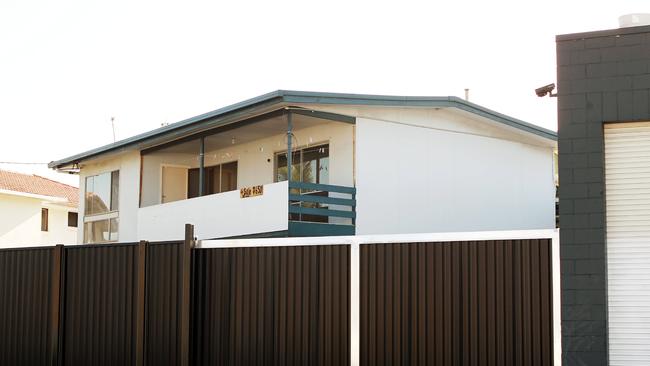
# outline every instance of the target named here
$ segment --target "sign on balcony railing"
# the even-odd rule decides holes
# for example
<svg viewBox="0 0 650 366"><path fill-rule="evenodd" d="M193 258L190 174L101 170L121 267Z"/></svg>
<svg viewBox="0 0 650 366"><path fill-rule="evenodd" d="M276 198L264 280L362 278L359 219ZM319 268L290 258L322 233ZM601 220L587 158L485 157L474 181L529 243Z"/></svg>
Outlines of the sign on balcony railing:
<svg viewBox="0 0 650 366"><path fill-rule="evenodd" d="M259 196L263 195L264 192L263 185L258 185L256 186L248 187L244 187L240 189L240 198L247 198L252 197Z"/></svg>

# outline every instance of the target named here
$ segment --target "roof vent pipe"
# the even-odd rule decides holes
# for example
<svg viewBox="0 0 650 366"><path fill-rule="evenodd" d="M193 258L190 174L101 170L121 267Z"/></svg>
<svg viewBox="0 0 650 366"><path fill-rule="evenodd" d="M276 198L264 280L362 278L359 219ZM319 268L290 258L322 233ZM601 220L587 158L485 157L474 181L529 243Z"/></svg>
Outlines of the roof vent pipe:
<svg viewBox="0 0 650 366"><path fill-rule="evenodd" d="M469 90L471 89L466 88L464 89L465 93L465 100L468 101L469 101Z"/></svg>
<svg viewBox="0 0 650 366"><path fill-rule="evenodd" d="M623 15L619 17L619 27L624 28L640 26L645 26L650 25L650 13L634 13L630 14Z"/></svg>

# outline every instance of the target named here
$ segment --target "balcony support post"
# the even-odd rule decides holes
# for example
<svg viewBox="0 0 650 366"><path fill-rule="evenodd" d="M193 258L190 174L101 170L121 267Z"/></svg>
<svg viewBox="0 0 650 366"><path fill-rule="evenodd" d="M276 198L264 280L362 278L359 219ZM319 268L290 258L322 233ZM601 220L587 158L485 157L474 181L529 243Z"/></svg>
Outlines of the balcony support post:
<svg viewBox="0 0 650 366"><path fill-rule="evenodd" d="M205 175L204 170L204 166L205 144L205 137L201 137L200 140L199 164L199 196L204 196L205 193L204 180Z"/></svg>
<svg viewBox="0 0 650 366"><path fill-rule="evenodd" d="M292 179L292 136L293 132L292 115L291 111L288 111L287 114L287 180L290 182Z"/></svg>

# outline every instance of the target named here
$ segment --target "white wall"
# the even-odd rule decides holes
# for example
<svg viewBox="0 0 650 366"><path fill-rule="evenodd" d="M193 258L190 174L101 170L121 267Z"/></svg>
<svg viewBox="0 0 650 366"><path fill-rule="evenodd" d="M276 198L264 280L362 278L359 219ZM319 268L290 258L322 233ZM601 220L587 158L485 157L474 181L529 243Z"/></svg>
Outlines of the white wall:
<svg viewBox="0 0 650 366"><path fill-rule="evenodd" d="M357 118L357 230L357 234L380 234L494 230L547 229L555 227L555 199L553 175L552 146L543 147L517 142L517 136L488 136L481 130L472 130L472 125L459 120L447 119L444 129L423 120L416 125L402 122L409 119L416 120L418 111L413 111L411 115L397 123L384 119ZM408 110L401 113L408 116Z"/></svg>
<svg viewBox="0 0 650 366"><path fill-rule="evenodd" d="M0 194L0 246L7 247L16 246L41 246L61 244L75 244L77 239L77 228L68 227L68 212L76 212L76 208L69 207L46 203L41 199L4 194ZM41 231L41 208L48 208L48 232Z"/></svg>
<svg viewBox="0 0 650 366"><path fill-rule="evenodd" d="M519 142L537 146L555 146L555 143L543 137L518 129L479 115L454 108L431 108L397 107L358 106L348 105L331 105L308 105L304 107L325 111L374 120L399 123L437 129L443 131L452 131Z"/></svg>
<svg viewBox="0 0 650 366"><path fill-rule="evenodd" d="M227 148L214 151L207 151L205 155L205 167L234 161L238 161L238 188L271 183L274 181L274 161L275 153L286 151L286 134L277 135L247 143L238 143ZM299 129L294 132L298 148L326 143L330 144L330 184L353 186L353 126L348 124L331 122L308 128ZM142 206L144 207L160 203L160 181L162 164L171 164L185 166L192 168L198 167L197 155L157 152L143 156L143 187Z"/></svg>
<svg viewBox="0 0 650 366"><path fill-rule="evenodd" d="M80 173L79 194L80 192L79 209L79 215L80 221L77 240L78 243L83 243L83 215L85 207L84 203L85 187L85 179L86 177L116 170L120 170L119 181L119 242L137 241L137 211L139 207L140 163L140 155L139 150L122 154L116 157L95 163L82 165Z"/></svg>
<svg viewBox="0 0 650 366"><path fill-rule="evenodd" d="M249 198L240 198L240 191L234 191L200 197L140 208L138 212L138 239L151 241L182 240L184 236L184 225L189 223L195 225L195 236L200 239L216 238L288 230L288 185L285 181L264 185L263 195Z"/></svg>
<svg viewBox="0 0 650 366"><path fill-rule="evenodd" d="M161 203L161 168L163 164L192 168L197 165L197 156L188 154L155 153L142 156L142 181L143 187L142 191L141 206L144 207Z"/></svg>

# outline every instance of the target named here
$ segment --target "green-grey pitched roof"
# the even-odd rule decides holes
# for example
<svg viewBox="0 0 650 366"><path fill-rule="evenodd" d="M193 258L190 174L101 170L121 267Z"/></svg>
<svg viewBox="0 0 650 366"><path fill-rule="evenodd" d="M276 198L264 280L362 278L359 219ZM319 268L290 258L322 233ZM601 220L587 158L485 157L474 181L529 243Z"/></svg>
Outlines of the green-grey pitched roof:
<svg viewBox="0 0 650 366"><path fill-rule="evenodd" d="M111 152L117 152L125 150L161 139L169 141L181 136L204 130L208 123L210 128L233 122L231 118L240 115L245 116L247 111L251 112L261 108L276 104L281 105L321 104L358 105L402 107L427 107L440 108L451 107L466 111L527 132L552 140L557 140L557 134L552 131L491 110L481 106L456 97L396 96L332 93L278 90L178 122L122 140L65 158L48 164L49 168L60 168Z"/></svg>

